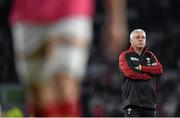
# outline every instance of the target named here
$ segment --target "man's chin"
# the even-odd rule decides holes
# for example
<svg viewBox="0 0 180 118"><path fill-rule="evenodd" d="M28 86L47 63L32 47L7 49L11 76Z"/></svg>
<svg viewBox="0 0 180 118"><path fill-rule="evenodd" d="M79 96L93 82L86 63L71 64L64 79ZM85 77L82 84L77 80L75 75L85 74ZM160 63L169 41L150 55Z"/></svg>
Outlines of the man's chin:
<svg viewBox="0 0 180 118"><path fill-rule="evenodd" d="M140 46L137 48L142 49L146 46Z"/></svg>

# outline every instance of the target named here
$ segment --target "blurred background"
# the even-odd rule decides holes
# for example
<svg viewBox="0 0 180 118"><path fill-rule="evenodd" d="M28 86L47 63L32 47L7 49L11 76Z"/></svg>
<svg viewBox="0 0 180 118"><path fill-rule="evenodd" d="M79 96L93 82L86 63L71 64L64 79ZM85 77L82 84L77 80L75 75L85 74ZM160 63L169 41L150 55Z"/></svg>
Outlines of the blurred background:
<svg viewBox="0 0 180 118"><path fill-rule="evenodd" d="M137 28L141 28L145 30L147 34L147 42L148 46L157 56L160 61L164 67L164 73L158 81L157 90L157 104L158 116L180 116L180 56L179 49L180 51L180 46L178 46L180 43L179 36L180 38L180 13L179 15L180 7L180 0L127 0L127 8L128 30L129 32ZM84 111L83 110L84 116L123 116L123 111L121 107L121 92L120 88L121 82L120 76L118 68L118 55L112 60L108 60L103 58L102 54L104 50L100 50L100 45L102 25L104 21L105 13L103 5L105 1L101 0L96 0L96 12L94 22L94 37L93 44L91 48L91 54L88 65L86 76L83 82L82 98ZM0 0L0 113L5 112L9 114L9 116L16 114L23 116L26 116L25 103L25 96L24 88L17 76L14 64L14 55L12 38L11 29L8 23L8 16L11 8L12 0ZM129 42L126 47L128 49Z"/></svg>

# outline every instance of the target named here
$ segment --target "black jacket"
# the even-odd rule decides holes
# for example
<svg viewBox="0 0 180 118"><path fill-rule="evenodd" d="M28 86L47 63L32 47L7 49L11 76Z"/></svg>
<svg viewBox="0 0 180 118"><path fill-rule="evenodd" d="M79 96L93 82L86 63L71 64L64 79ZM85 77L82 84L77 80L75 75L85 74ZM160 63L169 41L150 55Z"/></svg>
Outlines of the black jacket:
<svg viewBox="0 0 180 118"><path fill-rule="evenodd" d="M151 108L155 109L156 107L155 103L156 99L156 93L155 95L156 87L156 82L155 78L160 76L163 72L162 66L157 59L153 53L147 50L145 47L141 55L139 55L134 51L132 47L130 47L129 50L122 52L119 57L119 67L122 77L123 80L122 81L121 87L122 91L123 103L123 108L124 108L129 105L133 105L143 107ZM137 68L140 64L141 66L141 70L137 69Z"/></svg>

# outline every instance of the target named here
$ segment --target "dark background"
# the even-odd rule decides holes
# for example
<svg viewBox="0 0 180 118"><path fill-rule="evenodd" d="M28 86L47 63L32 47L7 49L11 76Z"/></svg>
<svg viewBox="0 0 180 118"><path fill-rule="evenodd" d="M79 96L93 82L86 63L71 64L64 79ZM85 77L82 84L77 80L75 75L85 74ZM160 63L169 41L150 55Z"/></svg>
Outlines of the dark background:
<svg viewBox="0 0 180 118"><path fill-rule="evenodd" d="M180 48L179 43L180 45L180 12L180 1L178 0L127 0L127 8L128 26L129 32L137 28L141 28L145 30L147 34L147 38L148 46L157 56L160 61L164 67L164 73L158 81L157 90L158 95L157 104L158 112L158 116L180 116L180 51L179 53ZM109 116L123 116L123 112L121 106L121 92L120 88L121 80L119 75L118 66L118 56L112 61L107 60L103 59L102 54L99 48L101 27L103 23L104 13L103 0L97 0L96 9L96 14L94 24L94 39L93 44L91 50L91 58L90 56L86 77L83 82L83 86L82 99L84 103L84 116L96 116L100 115ZM24 100L23 87L20 82L17 76L14 65L14 56L12 38L11 32L8 23L8 17L11 6L12 0L0 0L0 104L4 112L14 106L19 106L24 112Z"/></svg>

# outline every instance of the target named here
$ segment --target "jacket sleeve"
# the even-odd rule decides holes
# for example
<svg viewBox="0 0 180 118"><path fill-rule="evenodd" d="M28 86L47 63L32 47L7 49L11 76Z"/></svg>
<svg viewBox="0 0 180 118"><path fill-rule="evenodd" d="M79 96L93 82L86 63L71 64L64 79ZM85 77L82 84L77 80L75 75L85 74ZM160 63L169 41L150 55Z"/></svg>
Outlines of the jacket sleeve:
<svg viewBox="0 0 180 118"><path fill-rule="evenodd" d="M125 54L124 52L120 54L119 59L119 68L122 72L123 75L131 79L142 80L148 80L153 78L149 75L145 73L141 73L135 72L132 68L132 66L130 62L129 61L131 60L126 59L126 52Z"/></svg>
<svg viewBox="0 0 180 118"><path fill-rule="evenodd" d="M163 72L163 67L162 66L156 57L151 51L150 54L151 52L152 62L151 66L141 66L141 71L145 72L146 73L151 74L153 76L158 76L162 74Z"/></svg>

